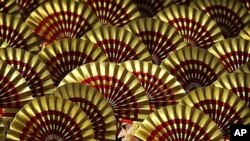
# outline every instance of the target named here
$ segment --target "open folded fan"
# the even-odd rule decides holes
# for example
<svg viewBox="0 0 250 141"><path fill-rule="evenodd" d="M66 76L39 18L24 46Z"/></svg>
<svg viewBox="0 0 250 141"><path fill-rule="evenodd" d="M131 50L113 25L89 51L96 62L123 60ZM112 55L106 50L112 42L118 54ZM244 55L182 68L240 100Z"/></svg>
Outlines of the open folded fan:
<svg viewBox="0 0 250 141"><path fill-rule="evenodd" d="M214 121L210 117L199 110L194 108L189 107L187 106L180 105L176 106L167 106L157 110L149 115L142 123L135 133L135 136L144 141L159 141L166 140L171 141L175 140L186 141L206 141L210 140L223 141L223 137L221 132Z"/></svg>
<svg viewBox="0 0 250 141"><path fill-rule="evenodd" d="M60 84L60 86L66 83L79 83L86 84L96 89L107 99L114 110L115 115L119 118L123 118L135 120L141 120L145 119L148 115L150 110L149 109L149 101L146 94L145 90L135 76L124 68L120 66L113 63L101 62L94 62L96 63L91 63L83 65L75 69L71 72L64 78Z"/></svg>
<svg viewBox="0 0 250 141"><path fill-rule="evenodd" d="M222 77L213 83L216 87L218 87L230 90L232 92L238 95L248 106L250 109L250 84L249 82L250 78L250 74L248 73L241 73L236 72L227 75L223 77Z"/></svg>
<svg viewBox="0 0 250 141"><path fill-rule="evenodd" d="M38 39L29 27L19 18L10 14L0 13L0 39L5 41L8 45L9 47L18 48L19 48L35 53L39 52L38 41Z"/></svg>
<svg viewBox="0 0 250 141"><path fill-rule="evenodd" d="M243 39L250 40L250 24L246 26L241 30L241 31L239 35L239 37Z"/></svg>
<svg viewBox="0 0 250 141"><path fill-rule="evenodd" d="M107 101L100 92L89 86L80 84L78 83L70 83L57 88L52 94L52 95L60 97L67 99L80 106L81 108L86 114L91 122L93 126L93 129L95 133L95 139L100 141L107 140L115 140L116 138L116 133L117 129L116 124L116 119L112 108Z"/></svg>
<svg viewBox="0 0 250 141"><path fill-rule="evenodd" d="M77 67L82 65L86 63L97 61L108 61L108 58L103 51L92 43L79 39L74 38L70 39L64 39L56 41L47 46L38 54L41 60L45 63L47 68L52 75L52 79L54 80L56 87L64 77L71 71Z"/></svg>
<svg viewBox="0 0 250 141"><path fill-rule="evenodd" d="M221 29L225 38L228 38L237 37L240 32L246 25L250 23L250 17L248 11L238 0L193 0L190 5L200 10L209 15L212 19L216 21L218 25Z"/></svg>
<svg viewBox="0 0 250 141"><path fill-rule="evenodd" d="M129 60L139 60L150 61L151 57L147 49L147 48L140 39L140 38L135 35L134 33L130 32L123 28L110 26L102 26L102 27L92 30L87 33L82 37L83 39L94 43L100 48L104 51L109 58L110 61L117 63L123 62Z"/></svg>
<svg viewBox="0 0 250 141"><path fill-rule="evenodd" d="M238 68L239 69L237 69L233 72L241 72L246 73L250 73L250 62L246 63Z"/></svg>
<svg viewBox="0 0 250 141"><path fill-rule="evenodd" d="M134 74L140 82L141 84L144 88L146 92L149 99L150 105L151 105L157 108L160 108L164 106L177 104L185 94L185 92L181 85L176 79L175 77L170 74L169 73L169 72L162 68L149 62L145 62L136 60L137 61L127 61L123 63L119 64L125 67L126 69Z"/></svg>
<svg viewBox="0 0 250 141"><path fill-rule="evenodd" d="M94 132L92 128L92 125L87 115L83 112L79 106L74 104L68 100L54 96L44 96L37 99L33 100L27 104L19 111L14 119L11 124L7 134L7 140L18 141L25 141L30 140L37 141L65 140L77 140L81 141L86 140L94 140Z"/></svg>
<svg viewBox="0 0 250 141"><path fill-rule="evenodd" d="M85 33L93 28L97 27L101 24L98 21L98 19L88 6L87 4L77 2L74 0L55 0L44 3L40 6L34 11L33 11L27 19L26 22L34 31L37 35L41 36L44 40L50 43L57 39L68 38L80 37Z"/></svg>
<svg viewBox="0 0 250 141"><path fill-rule="evenodd" d="M77 1L85 2L90 6L92 10L97 16L99 20L103 25L122 26L130 21L135 19L141 16L141 15L136 6L133 2L132 0L79 0Z"/></svg>
<svg viewBox="0 0 250 141"><path fill-rule="evenodd" d="M229 139L230 129L230 125L236 124L240 125L244 124L242 125L250 124L250 110L247 106L243 100L242 100L235 94L226 89L220 88L213 86L209 86L207 87L199 88L190 92L182 99L180 103L181 105L185 105L196 108L200 110L210 116L213 121L215 121L221 131L226 139Z"/></svg>
<svg viewBox="0 0 250 141"><path fill-rule="evenodd" d="M241 66L250 61L250 41L239 38L229 38L231 39L226 39L217 43L208 49L208 51L212 53L215 56L220 59L224 66L227 71L231 73L232 72Z"/></svg>
<svg viewBox="0 0 250 141"><path fill-rule="evenodd" d="M125 25L124 28L136 34L142 41L147 47L148 50L152 57L152 60L154 64L160 65L161 61L166 58L169 54L169 53L173 51L181 48L187 46L187 45L183 38L182 37L175 28L168 24L164 22L157 19L147 18L141 18L133 21Z"/></svg>
<svg viewBox="0 0 250 141"><path fill-rule="evenodd" d="M34 98L45 95L46 94L50 94L54 88L54 83L49 72L46 68L45 64L36 56L29 52L21 49L15 48L0 48L0 60L4 60L7 63L11 65L24 77L27 82L27 83L30 88Z"/></svg>
<svg viewBox="0 0 250 141"><path fill-rule="evenodd" d="M19 11L20 13L19 9L20 10L17 4L16 5L16 0L1 0L0 3L0 12L7 13L17 16L21 17L20 16L20 15Z"/></svg>
<svg viewBox="0 0 250 141"><path fill-rule="evenodd" d="M172 53L162 62L161 66L164 68L177 78L177 81L179 81L184 89L188 92L198 87L201 87L206 86L211 84L220 77L226 74L227 73L223 65L220 61L220 60L204 49L195 47L192 47L188 48L184 48L177 50Z"/></svg>
<svg viewBox="0 0 250 141"><path fill-rule="evenodd" d="M182 5L180 6L174 5L171 6L166 8L161 11L154 16L154 18L159 19L174 26L179 32L183 37L185 41L190 45L188 46L194 46L204 48L208 48L216 42L224 39L221 30L218 26L215 21L213 21L211 17L200 11L195 9L196 8L189 7Z"/></svg>

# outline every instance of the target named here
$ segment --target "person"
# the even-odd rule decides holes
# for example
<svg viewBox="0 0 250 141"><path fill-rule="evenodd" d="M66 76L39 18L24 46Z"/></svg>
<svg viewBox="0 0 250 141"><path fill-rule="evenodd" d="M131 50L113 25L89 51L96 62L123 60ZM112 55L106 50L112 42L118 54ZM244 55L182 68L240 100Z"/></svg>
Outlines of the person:
<svg viewBox="0 0 250 141"><path fill-rule="evenodd" d="M140 122L130 120L126 119L122 119L121 122L121 130L119 134L118 135L118 141L139 141L139 139L138 139L134 136L133 136L137 128L139 128Z"/></svg>

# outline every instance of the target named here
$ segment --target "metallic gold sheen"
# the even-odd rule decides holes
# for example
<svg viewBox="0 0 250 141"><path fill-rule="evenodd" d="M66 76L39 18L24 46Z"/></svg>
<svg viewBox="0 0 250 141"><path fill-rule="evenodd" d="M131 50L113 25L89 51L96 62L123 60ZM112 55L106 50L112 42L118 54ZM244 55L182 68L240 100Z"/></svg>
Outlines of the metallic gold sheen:
<svg viewBox="0 0 250 141"><path fill-rule="evenodd" d="M237 69L233 72L241 72L246 73L250 73L250 62L246 63L238 68L239 69Z"/></svg>
<svg viewBox="0 0 250 141"><path fill-rule="evenodd" d="M239 37L243 39L250 40L250 24L246 26L245 25L244 30L243 28L239 35Z"/></svg>

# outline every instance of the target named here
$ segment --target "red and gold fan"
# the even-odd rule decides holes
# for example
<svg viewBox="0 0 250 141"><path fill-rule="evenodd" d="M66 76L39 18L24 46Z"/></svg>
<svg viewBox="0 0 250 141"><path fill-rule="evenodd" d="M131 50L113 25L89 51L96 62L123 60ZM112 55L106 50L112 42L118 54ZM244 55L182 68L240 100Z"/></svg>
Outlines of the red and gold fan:
<svg viewBox="0 0 250 141"><path fill-rule="evenodd" d="M33 99L31 91L26 81L21 75L18 71L17 71L10 65L1 60L0 61L0 93L1 91L0 100L0 119L4 121L6 130L8 127L9 123L22 106L28 102Z"/></svg>
<svg viewBox="0 0 250 141"><path fill-rule="evenodd" d="M250 17L246 8L237 0L194 0L191 2L191 6L195 7L196 9L201 10L205 13L209 15L211 18L217 22L217 24L221 29L225 38L228 38L237 37L242 29L248 24L250 23Z"/></svg>
<svg viewBox="0 0 250 141"><path fill-rule="evenodd" d="M141 84L144 88L149 99L150 105L153 108L160 108L164 106L177 104L185 94L185 92L181 85L176 79L175 77L170 74L164 69L160 67L149 62L145 62L136 60L137 61L127 61L123 63L119 64L125 67L126 69L134 74L140 82Z"/></svg>
<svg viewBox="0 0 250 141"><path fill-rule="evenodd" d="M18 141L25 141L29 140L36 141L43 141L64 140L71 140L84 141L82 140L94 141L94 132L92 128L92 125L88 117L81 109L78 105L76 105L70 101L65 99L49 95L51 96L44 96L37 99L33 100L24 106L17 114L11 123L10 128L7 132L7 140Z"/></svg>
<svg viewBox="0 0 250 141"><path fill-rule="evenodd" d="M185 41L190 45L188 46L194 46L207 49L208 48L216 42L224 39L221 30L218 26L215 21L213 21L211 17L210 17L204 13L194 8L181 5L181 6L174 5L164 9L155 15L154 18L159 19L174 26L179 32L183 37Z"/></svg>
<svg viewBox="0 0 250 141"><path fill-rule="evenodd" d="M250 41L239 38L229 38L231 39L226 39L217 43L208 49L208 51L221 60L226 70L231 73L244 64L250 61Z"/></svg>
<svg viewBox="0 0 250 141"><path fill-rule="evenodd" d="M34 31L37 35L41 36L46 42L50 43L57 39L68 38L80 37L85 33L93 28L97 28L100 24L98 21L98 19L88 6L87 4L77 2L73 0L54 0L45 3L40 6L34 11L33 11L27 19L26 22Z"/></svg>
<svg viewBox="0 0 250 141"><path fill-rule="evenodd" d="M206 86L211 84L220 77L226 74L226 71L223 65L220 61L220 60L204 49L195 47L192 47L188 48L183 48L173 52L162 62L161 66L171 73L171 74L177 78L177 82L178 80L187 93L188 92L199 87L201 87Z"/></svg>
<svg viewBox="0 0 250 141"><path fill-rule="evenodd" d="M230 90L232 92L238 95L248 106L250 109L250 84L249 82L250 78L250 74L248 73L241 73L235 72L222 77L213 83L216 87L218 87Z"/></svg>
<svg viewBox="0 0 250 141"><path fill-rule="evenodd" d="M24 77L27 82L27 83L30 88L34 98L48 94L49 94L53 91L54 87L54 83L52 79L51 75L47 69L46 70L46 65L36 56L31 53L21 49L13 48L0 48L0 60L4 60L7 63L11 65Z"/></svg>
<svg viewBox="0 0 250 141"><path fill-rule="evenodd" d="M103 25L122 26L130 21L131 21L141 16L140 12L138 11L137 7L133 2L132 0L77 0L80 1L83 3L86 2L91 8L92 10L97 16L99 20Z"/></svg>
<svg viewBox="0 0 250 141"><path fill-rule="evenodd" d="M104 61L108 61L108 58L103 51L92 43L84 40L73 38L71 39L66 39L58 40L52 43L46 47L38 54L41 60L45 63L47 68L52 75L52 79L54 80L56 87L64 77L71 71L77 67L89 62L100 61L100 62Z"/></svg>
<svg viewBox="0 0 250 141"><path fill-rule="evenodd" d="M0 39L1 39L3 43L8 44L9 47L18 48L19 48L35 53L39 52L38 41L38 39L29 27L19 18L12 15L7 14L3 13L0 13Z"/></svg>
<svg viewBox="0 0 250 141"><path fill-rule="evenodd" d="M20 16L20 12L19 14L20 11L18 10L20 10L17 4L16 5L16 0L0 0L0 12L7 13L17 16L21 17Z"/></svg>
<svg viewBox="0 0 250 141"><path fill-rule="evenodd" d="M230 126L234 124L243 125L250 124L250 110L247 106L243 100L242 100L235 94L226 89L220 88L213 86L209 86L207 87L199 88L190 92L181 100L180 104L196 108L200 110L210 116L212 120L216 122L217 125L227 140L229 139L230 130Z"/></svg>
<svg viewBox="0 0 250 141"><path fill-rule="evenodd" d="M106 26L102 26L102 27L92 30L85 34L82 38L86 40L94 43L105 52L111 62L119 63L122 62L129 60L137 60L150 61L151 57L147 49L147 48L140 39L140 38L131 32L128 31L123 28L117 27Z"/></svg>
<svg viewBox="0 0 250 141"><path fill-rule="evenodd" d="M241 31L239 35L239 37L246 40L250 40L250 24L246 26L241 30Z"/></svg>
<svg viewBox="0 0 250 141"><path fill-rule="evenodd" d="M177 141L175 140L182 141L201 141L199 140L206 141L223 141L223 136L221 132L214 121L210 117L199 110L195 108L192 108L188 106L179 105L177 106L167 106L160 109L152 113L146 118L135 132L135 136L144 141L159 141L166 140Z"/></svg>
<svg viewBox="0 0 250 141"><path fill-rule="evenodd" d="M246 73L250 73L250 62L246 63L238 68L239 69L237 69L233 72L241 72Z"/></svg>
<svg viewBox="0 0 250 141"><path fill-rule="evenodd" d="M116 138L116 133L117 129L116 124L116 119L112 108L108 101L105 99L101 93L93 88L89 87L89 86L76 83L70 83L57 88L52 94L52 95L60 97L67 99L80 106L82 110L86 113L91 122L93 126L93 129L95 133L95 139L100 141L107 140L115 140Z"/></svg>
<svg viewBox="0 0 250 141"><path fill-rule="evenodd" d="M60 86L66 83L77 83L86 84L98 90L109 102L112 107L117 118L122 118L134 120L142 120L146 118L150 112L149 103L145 90L135 76L124 68L120 66L113 63L103 62L96 62L92 63L86 64L75 69L71 72L64 78L60 84Z"/></svg>
<svg viewBox="0 0 250 141"><path fill-rule="evenodd" d="M175 28L168 24L162 21L156 19L148 18L143 18L132 21L123 27L137 35L147 47L148 50L152 57L152 60L154 64L160 65L161 61L166 58L169 54L169 53L173 51L181 48L187 46L187 45L183 38L182 37Z"/></svg>

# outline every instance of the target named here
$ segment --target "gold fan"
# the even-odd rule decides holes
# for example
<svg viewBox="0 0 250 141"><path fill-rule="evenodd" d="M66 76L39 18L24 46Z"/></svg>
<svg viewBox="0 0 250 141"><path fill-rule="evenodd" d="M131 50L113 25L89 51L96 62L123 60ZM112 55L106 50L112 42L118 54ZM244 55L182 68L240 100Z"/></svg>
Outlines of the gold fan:
<svg viewBox="0 0 250 141"><path fill-rule="evenodd" d="M246 40L250 40L250 24L246 26L241 30L241 31L239 35L239 37Z"/></svg>
<svg viewBox="0 0 250 141"><path fill-rule="evenodd" d="M101 62L88 63L90 64L83 65L77 68L71 72L64 78L60 84L60 86L66 83L79 83L86 84L100 91L103 96L107 99L113 108L115 115L119 118L142 120L146 118L150 111L149 108L149 101L146 94L145 90L135 76L124 68L120 66L113 63Z"/></svg>
<svg viewBox="0 0 250 141"><path fill-rule="evenodd" d="M103 51L93 44L93 43L85 41L80 39L73 38L71 39L65 39L56 41L47 46L38 54L41 60L45 63L47 68L50 72L52 75L53 73L52 78L54 80L56 87L64 77L71 71L75 68L79 66L89 62L100 61L100 62L104 61L108 61L108 58Z"/></svg>
<svg viewBox="0 0 250 141"><path fill-rule="evenodd" d="M17 141L18 140L24 141L27 140L38 140L42 141L61 140L77 140L81 141L86 140L94 140L94 132L92 128L92 125L86 114L83 112L79 106L74 104L68 100L61 98L53 96L44 96L34 100L24 106L17 114L10 126L10 128L7 132L7 140Z"/></svg>
<svg viewBox="0 0 250 141"><path fill-rule="evenodd" d="M18 5L16 4L16 0L0 0L0 12L7 13L17 16L21 17L20 16L19 11L20 13Z"/></svg>
<svg viewBox="0 0 250 141"><path fill-rule="evenodd" d="M250 109L250 84L249 82L250 78L250 74L246 73L239 73L235 72L227 75L223 77L222 77L213 83L216 87L218 87L230 90L232 92L238 95L248 106Z"/></svg>
<svg viewBox="0 0 250 141"><path fill-rule="evenodd" d="M112 62L118 63L123 62L129 60L137 60L150 61L151 57L147 49L147 48L140 39L139 37L138 37L134 34L128 31L123 28L118 27L102 26L102 27L92 30L85 34L82 38L86 40L94 43L104 51Z"/></svg>
<svg viewBox="0 0 250 141"><path fill-rule="evenodd" d="M116 133L117 129L116 124L116 119L112 108L109 104L107 100L96 90L86 85L83 85L75 83L76 84L72 83L71 84L67 84L60 87L55 90L52 94L52 95L64 98L64 99L68 99L74 103L80 106L82 110L86 113L91 122L93 126L93 129L95 133L95 139L100 141L107 140L115 140L116 138Z"/></svg>
<svg viewBox="0 0 250 141"><path fill-rule="evenodd" d="M136 60L137 61L127 61L123 63L119 64L125 67L126 69L134 74L140 82L141 84L144 88L146 92L149 99L150 105L155 107L158 108L169 105L174 105L178 103L185 94L185 92L180 83L168 72L164 69L160 67L149 62L145 62Z"/></svg>
<svg viewBox="0 0 250 141"><path fill-rule="evenodd" d="M181 48L187 46L187 45L183 38L182 37L175 28L168 24L159 20L150 18L143 18L132 21L123 27L137 35L147 47L147 50L148 48L150 55L151 53L153 63L160 65L161 61L166 58L169 54L169 53L173 51Z"/></svg>
<svg viewBox="0 0 250 141"><path fill-rule="evenodd" d="M95 15L87 5L87 4L77 2L73 0L54 0L45 3L40 6L34 11L33 11L27 19L26 22L34 31L34 32L40 36L46 41L50 43L57 39L68 38L80 37L85 33L93 28L99 27L100 23L99 24L98 19Z"/></svg>
<svg viewBox="0 0 250 141"><path fill-rule="evenodd" d="M173 52L163 61L161 65L162 67L167 69L171 74L175 76L180 83L181 83L183 88L188 92L198 87L206 86L211 84L220 77L226 74L226 71L223 65L220 61L220 60L204 49L195 47L191 47L187 48L183 48Z"/></svg>
<svg viewBox="0 0 250 141"><path fill-rule="evenodd" d="M206 141L210 140L219 141L223 141L223 137L221 132L214 121L210 117L199 110L187 106L179 105L177 106L167 106L157 110L149 115L142 123L135 133L135 136L144 141L158 141L165 140L196 141Z"/></svg>
<svg viewBox="0 0 250 141"><path fill-rule="evenodd" d="M229 139L230 127L230 125L237 124L243 125L250 124L250 110L244 102L244 101L240 99L237 95L225 89L216 87L214 86L209 86L207 87L199 88L190 92L182 99L180 103L181 105L185 105L196 108L209 115L216 123L220 129L226 139Z"/></svg>
<svg viewBox="0 0 250 141"><path fill-rule="evenodd" d="M132 1L133 0L77 0L80 1L83 3L86 2L91 8L94 13L98 16L99 20L103 25L122 26L130 21L131 21L141 16L141 15L136 6Z"/></svg>
<svg viewBox="0 0 250 141"><path fill-rule="evenodd" d="M24 77L27 82L27 83L30 88L34 98L48 94L50 94L54 88L54 83L49 72L46 68L45 64L36 56L31 53L21 49L13 48L0 48L0 60L4 60L7 63L11 65Z"/></svg>
<svg viewBox="0 0 250 141"><path fill-rule="evenodd" d="M239 69L237 69L233 72L241 72L246 73L250 73L250 62L246 63L238 68Z"/></svg>
<svg viewBox="0 0 250 141"><path fill-rule="evenodd" d="M215 21L212 20L209 16L194 8L185 6L180 6L174 5L163 9L163 10L156 14L154 18L159 19L174 26L179 32L183 37L186 42L191 46L201 47L206 49L212 45L216 42L224 39L222 33L220 29L217 25Z"/></svg>
<svg viewBox="0 0 250 141"><path fill-rule="evenodd" d="M196 9L201 10L205 13L209 15L212 19L216 21L218 25L221 29L223 33L225 38L228 38L237 37L242 29L248 24L250 23L250 17L246 8L237 0L194 0L191 2L191 6L195 7Z"/></svg>
<svg viewBox="0 0 250 141"><path fill-rule="evenodd" d="M238 38L229 38L231 39L226 39L217 43L213 46L208 49L208 51L218 58L220 58L220 59L223 64L225 68L228 72L232 72L244 64L250 61L250 41Z"/></svg>
<svg viewBox="0 0 250 141"><path fill-rule="evenodd" d="M10 46L8 47L19 48L35 53L39 52L38 42L38 38L34 35L32 31L26 24L21 21L21 19L12 15L7 14L3 13L0 13L0 39L4 41L1 42L4 42Z"/></svg>

